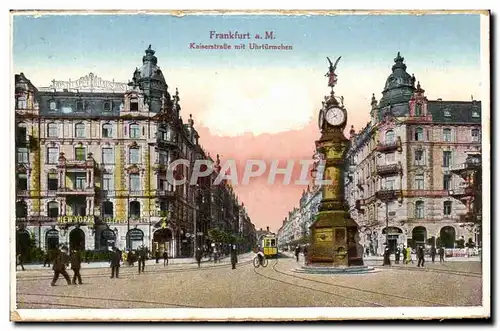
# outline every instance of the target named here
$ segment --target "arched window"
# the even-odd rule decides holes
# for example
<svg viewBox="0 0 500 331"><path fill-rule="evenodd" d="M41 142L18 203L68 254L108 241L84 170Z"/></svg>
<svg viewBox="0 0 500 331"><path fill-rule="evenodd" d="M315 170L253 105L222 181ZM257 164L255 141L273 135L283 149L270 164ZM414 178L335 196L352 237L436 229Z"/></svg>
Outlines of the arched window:
<svg viewBox="0 0 500 331"><path fill-rule="evenodd" d="M140 136L140 128L138 124L131 124L130 127L129 134L130 138L139 138Z"/></svg>
<svg viewBox="0 0 500 331"><path fill-rule="evenodd" d="M417 201L415 204L415 218L419 218L420 219L424 218L424 202L422 201Z"/></svg>
<svg viewBox="0 0 500 331"><path fill-rule="evenodd" d="M140 217L141 212L140 211L140 203L137 201L131 201L129 205L129 217L132 219L139 219Z"/></svg>
<svg viewBox="0 0 500 331"><path fill-rule="evenodd" d="M50 217L58 217L59 215L59 206L57 202L56 201L52 201L48 203L47 208L47 216Z"/></svg>
<svg viewBox="0 0 500 331"><path fill-rule="evenodd" d="M110 201L105 201L103 204L103 217L108 218L113 218L114 212L114 207L112 202Z"/></svg>
<svg viewBox="0 0 500 331"><path fill-rule="evenodd" d="M446 142L451 142L452 138L452 132L450 128L447 128L443 129L443 140Z"/></svg>
<svg viewBox="0 0 500 331"><path fill-rule="evenodd" d="M58 137L58 127L56 123L48 123L47 130L47 136L50 137Z"/></svg>
<svg viewBox="0 0 500 331"><path fill-rule="evenodd" d="M110 112L112 109L112 101L105 101L103 105L103 108L105 112Z"/></svg>
<svg viewBox="0 0 500 331"><path fill-rule="evenodd" d="M418 127L418 128L415 129L415 141L423 141L424 139L424 135L423 128Z"/></svg>
<svg viewBox="0 0 500 331"><path fill-rule="evenodd" d="M113 136L113 132L112 128L113 128L112 124L108 123L104 123L102 127L102 137L105 138L112 138Z"/></svg>
<svg viewBox="0 0 500 331"><path fill-rule="evenodd" d="M393 130L387 130L385 134L385 142L386 144L390 144L394 143L395 138Z"/></svg>
<svg viewBox="0 0 500 331"><path fill-rule="evenodd" d="M19 218L23 218L27 217L28 211L27 205L25 201L19 201L17 202L16 203L16 217Z"/></svg>
<svg viewBox="0 0 500 331"><path fill-rule="evenodd" d="M420 103L416 103L418 104L415 104L415 116L422 116L422 105Z"/></svg>
<svg viewBox="0 0 500 331"><path fill-rule="evenodd" d="M26 95L23 94L16 97L16 109L27 109L27 99Z"/></svg>
<svg viewBox="0 0 500 331"><path fill-rule="evenodd" d="M80 138L86 137L85 136L85 125L82 123L79 123L75 124L75 137Z"/></svg>

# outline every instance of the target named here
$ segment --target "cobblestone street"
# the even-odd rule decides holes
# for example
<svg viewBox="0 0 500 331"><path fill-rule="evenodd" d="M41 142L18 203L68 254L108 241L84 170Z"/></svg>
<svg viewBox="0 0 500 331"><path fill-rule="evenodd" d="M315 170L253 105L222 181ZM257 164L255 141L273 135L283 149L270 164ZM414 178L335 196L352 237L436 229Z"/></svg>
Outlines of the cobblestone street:
<svg viewBox="0 0 500 331"><path fill-rule="evenodd" d="M418 268L414 265L393 265L389 267L377 267L378 263L369 263L376 266L376 273L353 275L322 275L300 274L291 271L304 263L285 256L276 260L270 260L266 268L254 268L252 264L253 254L240 255L236 270L232 270L227 259L219 263L206 262L199 268L194 264L148 265L144 274L138 274L137 267L120 267L120 279L110 279L110 268L90 268L82 270L83 285L67 285L62 277L54 288L50 286L52 272L49 268L17 271L17 308L75 308L221 308L254 307L362 307L419 306L466 306L481 305L482 295L481 262L467 261L427 264L425 268Z"/></svg>

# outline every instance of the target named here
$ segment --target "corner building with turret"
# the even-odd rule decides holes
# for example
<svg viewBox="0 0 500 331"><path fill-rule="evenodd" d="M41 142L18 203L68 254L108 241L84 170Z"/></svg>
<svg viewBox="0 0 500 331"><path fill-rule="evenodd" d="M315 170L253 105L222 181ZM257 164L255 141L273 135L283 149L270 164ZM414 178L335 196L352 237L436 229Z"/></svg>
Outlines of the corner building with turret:
<svg viewBox="0 0 500 331"><path fill-rule="evenodd" d="M407 67L402 56L398 53L379 102L373 94L371 105L370 122L357 133L352 126L350 133L350 147L347 153L346 196L352 216L359 224L362 243L373 254L382 254L387 239L391 251L402 245L414 247L420 244L454 248L460 240L481 246L480 227L476 221L471 219L471 199L474 183L468 178L460 175L460 170L472 163L480 165L481 145L481 102L474 100L468 102L460 101L428 100L422 85L406 71Z"/></svg>
<svg viewBox="0 0 500 331"><path fill-rule="evenodd" d="M90 250L107 250L113 247L129 250L144 246L155 252L167 251L171 257L192 256L194 247L208 248L211 244L207 234L210 227L220 227L237 236L252 238L255 234L237 232L252 230L250 225L240 226L240 210L246 216L244 207L240 206L235 193L225 182L215 187L211 185L217 174L218 158L214 161L199 144L199 137L191 117L185 123L180 115L181 109L178 90L172 96L151 46L145 51L141 67L136 68L129 83L107 81L92 73L77 80L54 81L46 88L36 88L22 72L15 76L16 207L17 249L22 251L31 237L43 251L66 245L71 249ZM207 160L216 170L211 177L203 178L194 186L189 185L190 171L196 159ZM190 167L177 167L173 176L178 179L187 178L188 182L182 185L171 185L167 180L167 166L177 159L189 160ZM243 221L252 224L247 216Z"/></svg>

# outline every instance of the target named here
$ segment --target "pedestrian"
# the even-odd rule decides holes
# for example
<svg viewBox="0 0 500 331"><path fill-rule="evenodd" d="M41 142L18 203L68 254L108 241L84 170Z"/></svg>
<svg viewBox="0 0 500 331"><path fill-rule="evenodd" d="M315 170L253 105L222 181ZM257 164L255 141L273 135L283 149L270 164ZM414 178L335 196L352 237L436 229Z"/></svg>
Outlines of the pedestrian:
<svg viewBox="0 0 500 331"><path fill-rule="evenodd" d="M296 260L297 262L299 261L300 247L298 246L296 246L295 251Z"/></svg>
<svg viewBox="0 0 500 331"><path fill-rule="evenodd" d="M22 271L25 271L24 264L23 266L23 261L24 259L23 254L19 253L18 253L16 257L16 269L17 271L17 266L20 265L22 269Z"/></svg>
<svg viewBox="0 0 500 331"><path fill-rule="evenodd" d="M163 253L164 266L168 266L168 252L165 250Z"/></svg>
<svg viewBox="0 0 500 331"><path fill-rule="evenodd" d="M399 247L396 247L395 256L395 263L398 264L399 264L400 260L400 256L401 252Z"/></svg>
<svg viewBox="0 0 500 331"><path fill-rule="evenodd" d="M444 263L444 259L445 251L444 247L441 246L439 250L440 262L440 263Z"/></svg>
<svg viewBox="0 0 500 331"><path fill-rule="evenodd" d="M390 251L388 246L386 246L384 250L384 254L383 265L389 265L389 266L391 265L390 258Z"/></svg>
<svg viewBox="0 0 500 331"><path fill-rule="evenodd" d="M82 280L80 272L81 266L81 255L79 251L75 250L74 249L71 255L71 268L73 271L73 277L72 282L75 286L76 284L76 280L78 280L78 284L80 285L82 284Z"/></svg>
<svg viewBox="0 0 500 331"><path fill-rule="evenodd" d="M236 247L237 246L233 245L231 251L231 259L232 269L236 269L237 259L237 254Z"/></svg>
<svg viewBox="0 0 500 331"><path fill-rule="evenodd" d="M199 269L201 266L202 252L200 248L197 248L197 250L195 254L195 258L197 262Z"/></svg>
<svg viewBox="0 0 500 331"><path fill-rule="evenodd" d="M424 249L422 245L420 245L417 249L418 267L424 267L425 259L425 253Z"/></svg>
<svg viewBox="0 0 500 331"><path fill-rule="evenodd" d="M406 253L407 257L406 264L410 263L410 261L413 265L412 255L411 257L412 252L411 248L409 245L406 249Z"/></svg>
<svg viewBox="0 0 500 331"><path fill-rule="evenodd" d="M111 277L109 278L119 278L119 272L120 264L122 257L121 253L119 249L115 247L114 246L111 255L111 265L110 263L111 271Z"/></svg>
<svg viewBox="0 0 500 331"><path fill-rule="evenodd" d="M144 273L146 257L146 252L144 248L143 248L138 251L138 272L140 275L141 271ZM157 257L160 255L159 251L156 252ZM157 260L158 262L158 257Z"/></svg>
<svg viewBox="0 0 500 331"><path fill-rule="evenodd" d="M52 270L53 268L54 274L53 279L51 283L51 286L55 286L57 281L59 277L59 275L63 275L63 276L67 282L68 285L71 285L71 281L66 269L67 264L68 266L69 258L66 252L66 248L61 250L57 250L54 257Z"/></svg>
<svg viewBox="0 0 500 331"><path fill-rule="evenodd" d="M158 249L156 252L156 262L158 265L160 258L160 252Z"/></svg>
<svg viewBox="0 0 500 331"><path fill-rule="evenodd" d="M309 264L308 253L308 249L306 244L303 248L304 262L307 266Z"/></svg>
<svg viewBox="0 0 500 331"><path fill-rule="evenodd" d="M431 249L431 258L433 264L435 261L436 252L436 248L433 246Z"/></svg>

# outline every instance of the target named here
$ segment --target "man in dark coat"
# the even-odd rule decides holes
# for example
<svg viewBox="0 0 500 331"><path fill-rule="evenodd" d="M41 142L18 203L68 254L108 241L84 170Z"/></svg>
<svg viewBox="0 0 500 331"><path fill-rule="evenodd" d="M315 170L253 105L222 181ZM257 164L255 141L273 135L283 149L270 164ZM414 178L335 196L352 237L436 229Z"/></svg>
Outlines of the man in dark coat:
<svg viewBox="0 0 500 331"><path fill-rule="evenodd" d="M201 266L202 252L200 248L198 247L196 252L195 254L195 258L197 262L199 269Z"/></svg>
<svg viewBox="0 0 500 331"><path fill-rule="evenodd" d="M168 252L165 250L163 254L164 266L168 266Z"/></svg>
<svg viewBox="0 0 500 331"><path fill-rule="evenodd" d="M440 247L439 252L440 259L440 263L443 263L444 261L445 251L444 247Z"/></svg>
<svg viewBox="0 0 500 331"><path fill-rule="evenodd" d="M233 245L231 251L231 259L232 269L236 269L236 265L238 260L237 259L237 252L236 247L237 246Z"/></svg>
<svg viewBox="0 0 500 331"><path fill-rule="evenodd" d="M400 256L401 252L399 247L400 246L396 247L395 256L395 263L398 264L399 264L400 260Z"/></svg>
<svg viewBox="0 0 500 331"><path fill-rule="evenodd" d="M146 257L146 251L143 247L142 249L138 250L138 271L140 275L141 271L144 273ZM160 254L158 250L157 252L157 256Z"/></svg>
<svg viewBox="0 0 500 331"><path fill-rule="evenodd" d="M417 249L418 267L424 267L425 260L424 257L425 254L424 249L422 245L420 245Z"/></svg>
<svg viewBox="0 0 500 331"><path fill-rule="evenodd" d="M110 279L111 278L119 278L119 273L120 263L122 259L122 255L120 250L118 248L114 247L112 252L111 255L111 266L110 264L112 271Z"/></svg>
<svg viewBox="0 0 500 331"><path fill-rule="evenodd" d="M388 246L386 246L384 250L383 261L383 265L391 265L390 258L390 250Z"/></svg>
<svg viewBox="0 0 500 331"><path fill-rule="evenodd" d="M295 249L295 254L297 263L299 260L300 248L298 245Z"/></svg>
<svg viewBox="0 0 500 331"><path fill-rule="evenodd" d="M44 255L44 263L43 265L45 268L46 264L49 268L50 267L51 261L51 257L52 253L51 250L47 250Z"/></svg>
<svg viewBox="0 0 500 331"><path fill-rule="evenodd" d="M82 261L80 252L76 250L72 250L74 251L71 254L71 270L72 268L74 274L73 277L72 282L75 286L76 284L76 280L78 280L78 284L82 285L82 279L80 274L81 264Z"/></svg>
<svg viewBox="0 0 500 331"><path fill-rule="evenodd" d="M432 263L436 262L435 261L436 252L436 248L433 246L431 249L431 255Z"/></svg>
<svg viewBox="0 0 500 331"><path fill-rule="evenodd" d="M61 250L57 250L54 255L53 267L54 275L53 279L51 283L51 286L55 286L60 274L66 279L68 285L71 285L71 281L69 276L66 270L66 266L67 266L69 262L69 258L67 254L65 249Z"/></svg>

